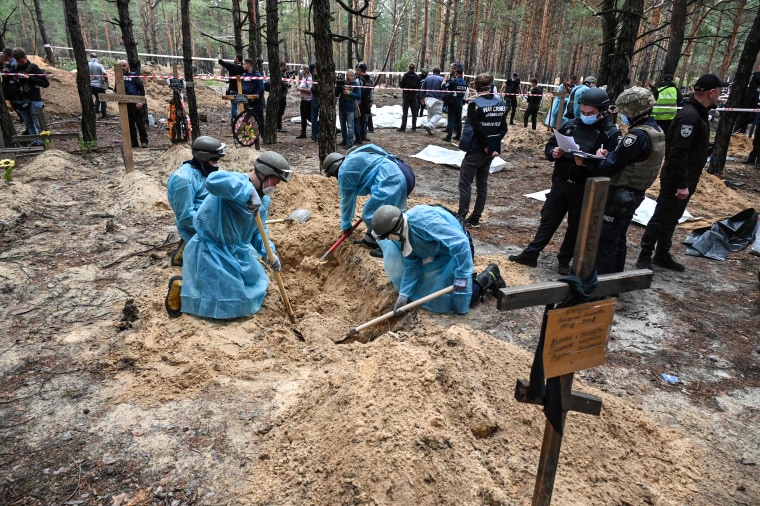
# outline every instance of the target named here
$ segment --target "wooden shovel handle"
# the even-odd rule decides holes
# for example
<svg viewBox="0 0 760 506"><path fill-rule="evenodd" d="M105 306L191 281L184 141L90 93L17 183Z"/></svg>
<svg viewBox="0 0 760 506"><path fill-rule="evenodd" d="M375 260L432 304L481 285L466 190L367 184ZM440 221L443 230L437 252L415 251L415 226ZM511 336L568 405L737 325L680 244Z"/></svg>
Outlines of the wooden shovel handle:
<svg viewBox="0 0 760 506"><path fill-rule="evenodd" d="M285 308L291 322L295 324L295 318L292 307L286 293L280 272L278 271L273 271L282 297ZM270 263L274 261L274 254L270 246L263 223L259 214L255 212L256 223L266 250L268 258Z"/></svg>
<svg viewBox="0 0 760 506"><path fill-rule="evenodd" d="M410 303L403 306L398 309L405 311L412 309L440 296L454 291L454 286L449 286ZM394 316L394 311L391 311L383 315L349 330L348 337L370 326L390 318Z"/></svg>

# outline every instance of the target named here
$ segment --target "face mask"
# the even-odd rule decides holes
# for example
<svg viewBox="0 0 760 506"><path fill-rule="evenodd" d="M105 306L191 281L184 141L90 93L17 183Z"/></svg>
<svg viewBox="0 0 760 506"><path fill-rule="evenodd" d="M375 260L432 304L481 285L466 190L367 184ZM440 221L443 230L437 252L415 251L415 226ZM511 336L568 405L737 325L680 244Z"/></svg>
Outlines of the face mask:
<svg viewBox="0 0 760 506"><path fill-rule="evenodd" d="M581 121L586 125L592 125L598 120L597 116L587 116L581 115Z"/></svg>
<svg viewBox="0 0 760 506"><path fill-rule="evenodd" d="M264 188L262 192L264 196L265 195L269 195L270 196L275 193L276 189L276 187L274 186L269 186L271 187Z"/></svg>
<svg viewBox="0 0 760 506"><path fill-rule="evenodd" d="M400 234L397 234L393 233L395 234L388 234L387 238L388 240L399 241L401 240L401 238Z"/></svg>
<svg viewBox="0 0 760 506"><path fill-rule="evenodd" d="M631 123L629 118L626 115L620 114L618 116L625 126L630 126Z"/></svg>

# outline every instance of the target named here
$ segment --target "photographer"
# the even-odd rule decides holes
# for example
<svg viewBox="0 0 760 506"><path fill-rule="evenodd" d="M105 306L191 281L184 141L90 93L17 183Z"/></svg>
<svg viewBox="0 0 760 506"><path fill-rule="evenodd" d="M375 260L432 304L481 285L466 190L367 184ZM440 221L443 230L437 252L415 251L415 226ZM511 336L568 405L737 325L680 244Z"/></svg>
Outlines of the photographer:
<svg viewBox="0 0 760 506"><path fill-rule="evenodd" d="M37 135L41 132L38 117L38 110L43 108L40 88L47 88L50 82L38 66L27 59L25 51L21 48L13 48L12 55L17 63L16 71L18 75L8 76L2 82L4 96L11 104L24 123L29 135ZM42 140L34 140L30 144L40 146L44 144Z"/></svg>
<svg viewBox="0 0 760 506"><path fill-rule="evenodd" d="M354 141L354 116L358 106L357 101L361 99L361 92L360 83L355 77L355 71L349 68L346 72L346 80L339 80L336 82L335 95L338 99L338 108L342 140L340 145L349 148L353 147Z"/></svg>

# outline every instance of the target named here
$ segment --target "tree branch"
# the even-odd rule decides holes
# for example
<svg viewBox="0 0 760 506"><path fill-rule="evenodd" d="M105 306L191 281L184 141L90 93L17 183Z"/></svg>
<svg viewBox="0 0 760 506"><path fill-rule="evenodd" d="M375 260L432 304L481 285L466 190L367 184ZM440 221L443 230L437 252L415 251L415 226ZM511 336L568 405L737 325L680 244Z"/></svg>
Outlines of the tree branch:
<svg viewBox="0 0 760 506"><path fill-rule="evenodd" d="M363 0L363 6L358 10L353 9L345 4L343 0L336 0L339 5L348 13L362 17L362 18L375 20L380 16L374 16L366 14L362 13L369 8L369 4L368 0Z"/></svg>

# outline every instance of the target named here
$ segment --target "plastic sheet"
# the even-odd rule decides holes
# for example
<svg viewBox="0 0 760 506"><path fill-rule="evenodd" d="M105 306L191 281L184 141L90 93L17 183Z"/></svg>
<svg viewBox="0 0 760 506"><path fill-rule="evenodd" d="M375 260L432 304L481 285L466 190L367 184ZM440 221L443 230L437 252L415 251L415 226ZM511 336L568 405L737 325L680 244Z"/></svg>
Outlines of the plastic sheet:
<svg viewBox="0 0 760 506"><path fill-rule="evenodd" d="M704 257L722 261L726 259L729 253L742 250L751 243L758 218L757 214L753 208L748 208L732 217L721 220L711 226L694 230L684 241L687 246L686 251L687 255Z"/></svg>

